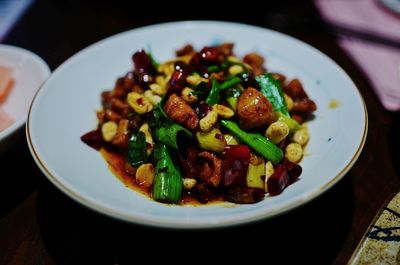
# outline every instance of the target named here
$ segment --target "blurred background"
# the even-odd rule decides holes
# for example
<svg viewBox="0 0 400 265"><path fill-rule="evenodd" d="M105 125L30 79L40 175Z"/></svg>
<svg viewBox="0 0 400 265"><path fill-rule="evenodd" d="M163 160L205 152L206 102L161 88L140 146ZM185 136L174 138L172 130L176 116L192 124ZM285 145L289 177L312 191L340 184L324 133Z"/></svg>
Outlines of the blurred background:
<svg viewBox="0 0 400 265"><path fill-rule="evenodd" d="M22 137L13 148L0 156L0 264L126 264L166 262L229 262L243 259L249 262L260 261L270 264L346 264L376 214L384 202L399 189L400 158L399 154L400 116L400 44L399 15L378 0L272 1L227 3L201 2L161 3L131 1L25 0L0 0L0 42L25 48L34 52L44 59L53 70L78 51L97 41L115 34L145 25L182 20L217 20L238 22L260 26L281 32L299 39L319 49L339 64L355 82L366 102L369 116L369 129L367 142L357 163L340 182L317 199L300 208L269 220L235 228L193 232L155 229L125 223L100 215L75 203L50 184L36 166ZM369 13L372 7L385 17L384 22L379 19L383 16ZM380 23L391 30L387 31L375 25Z"/></svg>

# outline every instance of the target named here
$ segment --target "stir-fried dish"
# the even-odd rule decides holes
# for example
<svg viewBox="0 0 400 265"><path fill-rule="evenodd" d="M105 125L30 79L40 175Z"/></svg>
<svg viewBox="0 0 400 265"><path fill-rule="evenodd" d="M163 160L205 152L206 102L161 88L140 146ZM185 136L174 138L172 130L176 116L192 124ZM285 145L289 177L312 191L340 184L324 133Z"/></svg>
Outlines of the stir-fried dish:
<svg viewBox="0 0 400 265"><path fill-rule="evenodd" d="M274 196L279 194L289 185L297 180L303 170L299 164L303 156L303 150L309 139L309 133L304 123L316 109L316 105L307 95L299 79L288 80L283 74L266 71L263 57L255 53L249 53L241 59L235 56L232 43L225 43L218 46L201 48L198 52L190 44L177 51L175 59L160 64L154 59L150 51L140 50L133 54L133 70L117 80L114 88L101 94L102 110L97 112L98 128L81 136L82 141L97 150L101 150L116 175L122 175L137 187L144 191L154 200L167 203L183 204L189 201L204 203L211 201L228 201L238 203L255 203L264 199L265 195Z"/></svg>

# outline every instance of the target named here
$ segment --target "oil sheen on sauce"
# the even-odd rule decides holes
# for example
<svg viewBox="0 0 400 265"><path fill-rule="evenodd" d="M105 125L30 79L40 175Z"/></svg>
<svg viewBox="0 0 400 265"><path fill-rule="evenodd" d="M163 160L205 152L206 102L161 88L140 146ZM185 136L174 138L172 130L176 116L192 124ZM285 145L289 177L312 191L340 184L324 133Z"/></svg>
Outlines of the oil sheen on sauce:
<svg viewBox="0 0 400 265"><path fill-rule="evenodd" d="M151 188L149 189L142 187L138 186L135 180L134 172L127 171L126 163L127 163L122 155L118 153L109 150L105 148L101 148L100 152L105 160L107 161L110 171L127 187L143 195L151 198L152 196ZM180 204L185 205L197 206L201 206L206 205L199 202L190 192L184 191L182 197ZM207 205L212 205L218 203L225 203L222 198L215 198L214 200L207 202L206 206ZM230 202L227 206L231 205Z"/></svg>

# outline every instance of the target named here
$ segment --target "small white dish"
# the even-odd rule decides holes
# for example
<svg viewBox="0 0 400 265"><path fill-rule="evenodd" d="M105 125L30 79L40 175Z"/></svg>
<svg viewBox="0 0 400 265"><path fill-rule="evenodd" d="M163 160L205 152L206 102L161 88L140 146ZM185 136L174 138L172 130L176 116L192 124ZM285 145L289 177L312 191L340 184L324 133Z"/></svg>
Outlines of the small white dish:
<svg viewBox="0 0 400 265"><path fill-rule="evenodd" d="M353 82L335 62L319 51L305 43L286 35L271 30L242 24L210 21L190 21L156 25L140 28L115 35L92 45L76 54L61 65L44 84L34 99L29 113L26 130L29 147L36 162L50 181L73 199L97 211L126 221L154 226L174 228L199 228L220 227L245 223L277 215L301 205L318 196L338 182L353 165L361 152L367 133L367 113L362 97ZM267 69L283 73L289 78L297 77L301 80L310 98L314 100L318 106L314 119L308 124L311 137L306 150L306 155L302 161L303 172L298 181L288 187L282 194L272 197L268 196L260 203L245 205L237 205L226 203L198 206L187 206L168 205L156 202L143 195L128 188L111 173L101 154L83 143L79 138L85 133L95 128L97 123L95 110L101 106L100 99L101 92L113 88L116 79L132 69L131 55L136 51L150 46L154 57L161 62L174 57L174 51L190 42L198 49L204 46L228 41L235 43L235 53L240 57L252 50L265 56Z"/></svg>
<svg viewBox="0 0 400 265"><path fill-rule="evenodd" d="M27 114L32 100L35 94L44 81L50 76L50 70L47 64L37 55L32 52L22 48L8 45L0 44L0 65L12 69L12 76L14 80L13 87L5 102L0 105L1 107L14 121L9 127L0 132L0 153L4 152L14 141L20 133L22 128L26 121Z"/></svg>

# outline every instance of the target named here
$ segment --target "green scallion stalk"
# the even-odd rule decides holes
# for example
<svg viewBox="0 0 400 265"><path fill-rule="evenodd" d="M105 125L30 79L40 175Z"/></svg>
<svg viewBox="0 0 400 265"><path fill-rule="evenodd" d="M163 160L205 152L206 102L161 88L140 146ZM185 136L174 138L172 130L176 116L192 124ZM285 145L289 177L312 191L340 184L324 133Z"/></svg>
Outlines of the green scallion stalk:
<svg viewBox="0 0 400 265"><path fill-rule="evenodd" d="M219 84L217 80L214 77L211 81L212 83L210 84L212 84L210 92L206 100L206 103L212 106L213 105L218 103L220 98L219 92L220 92Z"/></svg>
<svg viewBox="0 0 400 265"><path fill-rule="evenodd" d="M209 73L218 72L220 69L220 67L216 65L212 65L208 67L207 68L207 72Z"/></svg>
<svg viewBox="0 0 400 265"><path fill-rule="evenodd" d="M144 163L145 163L147 157L146 154L147 146L146 142L145 135L143 132L139 131L137 135L136 135L132 133L131 137L128 144L127 161L133 166L138 166Z"/></svg>
<svg viewBox="0 0 400 265"><path fill-rule="evenodd" d="M155 176L153 186L152 194L154 200L163 202L172 203L179 203L182 195L183 185L183 181L182 176L179 170L178 163L173 159L172 152L167 145L163 144L156 144L155 149L154 156L157 162L155 170Z"/></svg>
<svg viewBox="0 0 400 265"><path fill-rule="evenodd" d="M286 103L284 97L284 93L278 80L275 79L271 74L267 73L267 74L260 75L255 77L255 78L258 83L260 87L260 92L269 100L273 107L275 112L276 111L280 112L283 114L288 117L290 117L290 115L287 109Z"/></svg>
<svg viewBox="0 0 400 265"><path fill-rule="evenodd" d="M237 108L238 99L243 91L237 86L235 86L224 91L223 96L224 94L225 99L228 103L231 108L236 112Z"/></svg>
<svg viewBox="0 0 400 265"><path fill-rule="evenodd" d="M225 90L229 88L233 87L238 84L242 82L242 79L240 77L236 76L233 77L228 80L224 82L220 85L220 90Z"/></svg>
<svg viewBox="0 0 400 265"><path fill-rule="evenodd" d="M297 121L287 116L280 112L275 112L276 116L278 117L278 121L280 121L284 123L288 126L291 133L292 133L298 130L302 127Z"/></svg>
<svg viewBox="0 0 400 265"><path fill-rule="evenodd" d="M157 71L159 64L155 59L152 53L151 48L152 47L148 46L147 53L151 61L153 66L156 70Z"/></svg>
<svg viewBox="0 0 400 265"><path fill-rule="evenodd" d="M273 143L263 136L259 134L255 133L248 133L241 129L236 122L231 121L227 120L220 120L220 124L231 132L243 142L250 146L253 149L262 156L268 160L270 160L274 165L278 165L283 158L283 154L282 150Z"/></svg>
<svg viewBox="0 0 400 265"><path fill-rule="evenodd" d="M178 149L178 144L177 142L179 133L184 133L190 138L194 137L193 136L191 132L182 126L176 123L168 122L164 122L157 130L156 132L156 136L157 140L164 144L165 144L172 147L176 149Z"/></svg>

